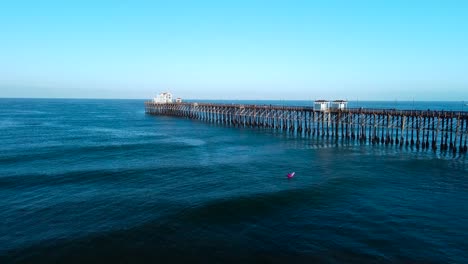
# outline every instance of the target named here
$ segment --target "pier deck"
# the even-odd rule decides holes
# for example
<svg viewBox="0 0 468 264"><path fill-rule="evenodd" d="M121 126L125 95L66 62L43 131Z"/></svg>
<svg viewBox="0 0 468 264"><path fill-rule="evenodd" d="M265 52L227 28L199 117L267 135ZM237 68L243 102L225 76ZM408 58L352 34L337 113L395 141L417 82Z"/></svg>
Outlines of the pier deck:
<svg viewBox="0 0 468 264"><path fill-rule="evenodd" d="M419 148L463 153L467 153L468 125L468 111L454 111L378 109L348 108L343 110L337 109L330 109L326 111L317 110L312 107L267 105L231 104L196 103L163 103L145 102L145 110L147 114L175 116L201 120L207 122L220 123L232 126L258 127L269 128L295 134L300 136L323 137L337 139L356 140L373 144L408 146Z"/></svg>

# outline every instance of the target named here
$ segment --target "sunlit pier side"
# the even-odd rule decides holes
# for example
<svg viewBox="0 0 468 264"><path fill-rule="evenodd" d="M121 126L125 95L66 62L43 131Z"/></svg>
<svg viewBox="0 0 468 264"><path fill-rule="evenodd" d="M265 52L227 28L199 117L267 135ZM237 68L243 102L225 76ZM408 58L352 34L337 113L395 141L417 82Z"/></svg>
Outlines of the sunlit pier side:
<svg viewBox="0 0 468 264"><path fill-rule="evenodd" d="M194 103L159 103L151 101L145 103L145 110L147 114L173 116L195 119L212 123L218 123L236 127L250 127L269 128L300 136L305 136L358 141L363 143L405 146L426 149L463 153L467 153L468 123L468 111L441 111L347 108L343 101L334 101L331 106L328 101L320 100L315 103L316 107L310 107L267 105Z"/></svg>

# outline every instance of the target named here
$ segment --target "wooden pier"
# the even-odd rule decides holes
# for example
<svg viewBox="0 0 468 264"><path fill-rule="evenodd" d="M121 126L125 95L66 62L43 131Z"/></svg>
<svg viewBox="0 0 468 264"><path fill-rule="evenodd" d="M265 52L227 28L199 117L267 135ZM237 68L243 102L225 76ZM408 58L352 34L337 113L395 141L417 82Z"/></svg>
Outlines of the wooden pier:
<svg viewBox="0 0 468 264"><path fill-rule="evenodd" d="M419 149L426 149L439 150L444 152L467 153L468 125L468 112L456 111L407 110L350 108L342 110L338 109L331 109L324 111L316 110L312 107L284 106L272 105L224 104L200 103L163 103L145 102L145 108L146 114L174 116L200 120L205 122L218 123L236 127L258 127L279 130L299 136L305 136L358 141L363 143L407 146Z"/></svg>

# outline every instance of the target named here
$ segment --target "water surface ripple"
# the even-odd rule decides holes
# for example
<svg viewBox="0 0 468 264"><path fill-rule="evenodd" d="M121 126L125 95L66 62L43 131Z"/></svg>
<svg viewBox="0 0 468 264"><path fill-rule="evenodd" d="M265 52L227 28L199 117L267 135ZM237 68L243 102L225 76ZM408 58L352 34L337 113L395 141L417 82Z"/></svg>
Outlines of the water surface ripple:
<svg viewBox="0 0 468 264"><path fill-rule="evenodd" d="M466 157L385 146L364 146L357 144L338 144L312 138L297 138L265 129L233 128L186 119L146 116L142 100L62 100L0 99L0 242L0 263L84 263L211 262L234 263L260 262L269 263L313 262L332 263L468 263L468 171ZM437 108L441 104L426 102L423 108ZM296 171L296 177L290 180L285 177L289 171Z"/></svg>

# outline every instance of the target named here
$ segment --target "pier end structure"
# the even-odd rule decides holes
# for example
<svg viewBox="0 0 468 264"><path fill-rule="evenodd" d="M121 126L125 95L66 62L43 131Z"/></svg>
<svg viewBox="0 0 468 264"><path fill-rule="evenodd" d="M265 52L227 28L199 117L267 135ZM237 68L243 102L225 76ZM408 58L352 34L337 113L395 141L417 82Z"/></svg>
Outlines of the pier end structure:
<svg viewBox="0 0 468 264"><path fill-rule="evenodd" d="M163 92L157 95L157 96L153 98L153 102L156 103L160 104L173 103L173 97L172 93L168 92Z"/></svg>

